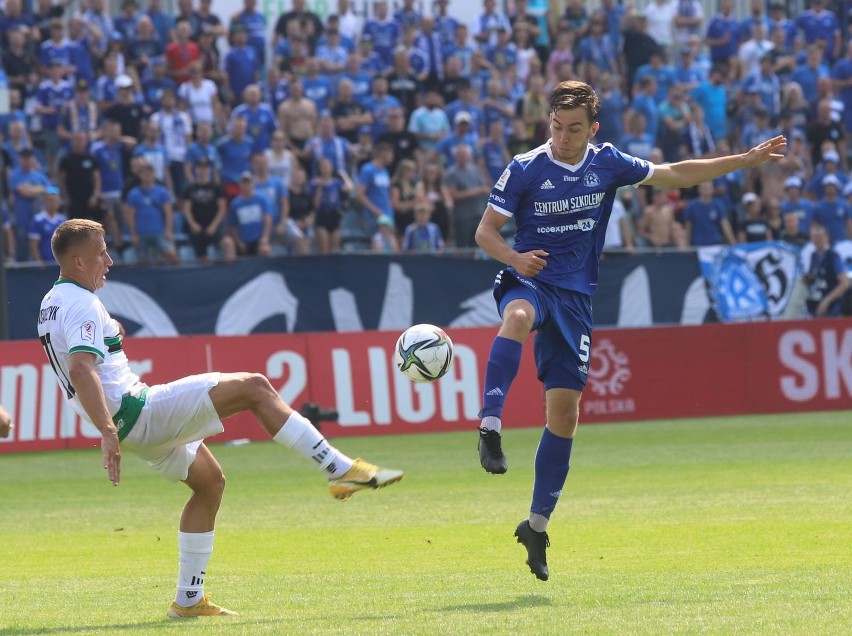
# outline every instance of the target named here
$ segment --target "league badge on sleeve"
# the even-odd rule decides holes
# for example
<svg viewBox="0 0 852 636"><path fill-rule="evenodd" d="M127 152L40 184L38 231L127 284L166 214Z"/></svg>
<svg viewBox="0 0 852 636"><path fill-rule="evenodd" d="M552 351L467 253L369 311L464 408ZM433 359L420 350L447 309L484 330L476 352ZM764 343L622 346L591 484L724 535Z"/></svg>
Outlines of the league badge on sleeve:
<svg viewBox="0 0 852 636"><path fill-rule="evenodd" d="M81 340L89 342L94 344L95 340L95 326L94 322L90 321L85 321L81 326Z"/></svg>
<svg viewBox="0 0 852 636"><path fill-rule="evenodd" d="M511 174L509 168L506 168L500 176L495 184L494 188L503 192L506 185Z"/></svg>

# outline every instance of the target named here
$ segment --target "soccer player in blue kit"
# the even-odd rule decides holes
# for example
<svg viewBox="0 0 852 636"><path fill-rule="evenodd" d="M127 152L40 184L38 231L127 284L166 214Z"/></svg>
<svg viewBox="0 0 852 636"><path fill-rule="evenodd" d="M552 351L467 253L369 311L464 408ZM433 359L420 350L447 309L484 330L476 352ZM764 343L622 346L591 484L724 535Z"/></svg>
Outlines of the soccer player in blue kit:
<svg viewBox="0 0 852 636"><path fill-rule="evenodd" d="M509 468L501 446L501 419L504 401L519 367L522 345L531 331L537 331L534 348L538 377L545 387L546 424L535 456L535 476L529 517L518 524L514 536L527 548L527 563L538 580L549 579L545 548L550 546L546 529L567 477L574 434L577 428L581 395L587 379L591 353L592 316L591 297L597 286L600 256L616 190L621 186L643 184L669 188L686 188L781 156L787 142L783 136L771 138L743 154L658 165L622 153L608 143L595 145L590 142L598 130L599 98L588 84L569 80L556 85L549 99L551 140L529 152L515 156L496 183L476 233L476 242L487 254L507 265L497 276L493 293L503 320L487 361L479 442L480 463L488 473L503 474ZM513 216L517 227L513 248L502 237L499 230Z"/></svg>

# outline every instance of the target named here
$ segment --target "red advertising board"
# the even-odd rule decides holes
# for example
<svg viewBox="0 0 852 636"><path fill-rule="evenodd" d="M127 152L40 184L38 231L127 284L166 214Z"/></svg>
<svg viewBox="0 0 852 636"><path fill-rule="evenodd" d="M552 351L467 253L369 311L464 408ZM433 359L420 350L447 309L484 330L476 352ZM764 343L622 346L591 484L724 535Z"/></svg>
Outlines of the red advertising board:
<svg viewBox="0 0 852 636"><path fill-rule="evenodd" d="M588 383L581 405L581 422L587 423L736 414L852 409L852 324L847 320L808 321L595 331ZM251 371L265 374L285 400L297 407L307 400L339 411L339 422L322 424L329 437L425 431L473 430L478 422L484 369L494 332L491 328L452 330L455 358L451 371L436 384L413 384L394 369L392 350L398 334L389 332L331 333L219 337L127 338L124 347L136 371L149 385L204 371ZM0 343L0 400L12 413L16 426L13 436L0 442L0 452L95 446L99 434L90 424L80 421L66 404L37 340ZM531 341L525 348L520 372L507 399L504 426L541 426L544 421L543 392L535 377ZM266 435L249 415L241 415L226 421L226 431L218 440L242 438L261 439Z"/></svg>

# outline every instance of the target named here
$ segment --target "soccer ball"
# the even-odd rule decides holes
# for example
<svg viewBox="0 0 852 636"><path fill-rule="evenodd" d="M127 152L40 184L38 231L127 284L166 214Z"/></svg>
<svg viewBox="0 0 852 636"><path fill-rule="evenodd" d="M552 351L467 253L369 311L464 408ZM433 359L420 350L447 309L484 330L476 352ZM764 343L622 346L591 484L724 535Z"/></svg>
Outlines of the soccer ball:
<svg viewBox="0 0 852 636"><path fill-rule="evenodd" d="M440 378L449 370L453 357L453 343L447 334L440 328L430 324L417 324L404 331L397 340L395 351L395 362L400 371L411 380L417 382L431 382Z"/></svg>

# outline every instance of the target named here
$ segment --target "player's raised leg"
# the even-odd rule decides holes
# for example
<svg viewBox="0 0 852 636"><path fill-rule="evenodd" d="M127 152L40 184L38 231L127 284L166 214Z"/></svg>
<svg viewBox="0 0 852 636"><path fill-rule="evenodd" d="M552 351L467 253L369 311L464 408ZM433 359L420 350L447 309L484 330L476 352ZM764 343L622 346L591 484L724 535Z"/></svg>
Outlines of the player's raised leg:
<svg viewBox="0 0 852 636"><path fill-rule="evenodd" d="M380 488L399 481L403 476L403 471L378 467L361 459L351 459L330 444L310 422L284 402L264 375L252 373L222 373L217 386L211 389L210 396L221 419L245 410L251 411L273 440L295 451L313 462L327 477L331 494L338 499L346 499L359 490Z"/></svg>
<svg viewBox="0 0 852 636"><path fill-rule="evenodd" d="M546 391L547 421L535 456L535 477L529 518L522 521L516 528L515 535L518 541L526 547L528 555L527 562L533 574L541 580L548 580L549 574L546 558L546 549L550 544L546 530L551 515L556 506L568 474L574 435L577 429L581 392L573 389L554 388Z"/></svg>
<svg viewBox="0 0 852 636"><path fill-rule="evenodd" d="M501 327L492 345L486 367L483 395L483 407L479 414L481 421L478 448L482 467L488 472L494 474L504 474L509 466L502 450L501 435L503 406L510 387L519 369L523 344L529 334L535 319L535 309L529 301L523 298L508 299L503 310Z"/></svg>

